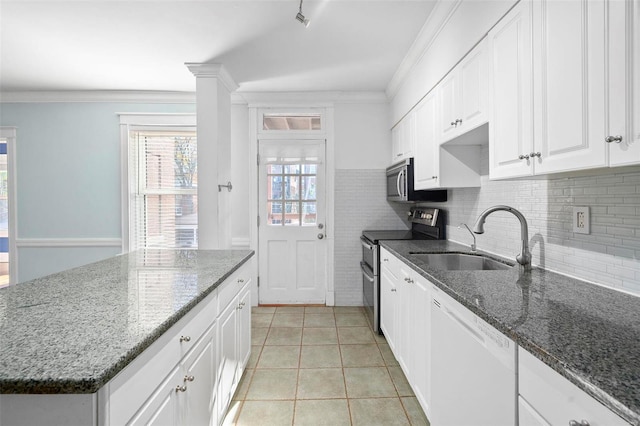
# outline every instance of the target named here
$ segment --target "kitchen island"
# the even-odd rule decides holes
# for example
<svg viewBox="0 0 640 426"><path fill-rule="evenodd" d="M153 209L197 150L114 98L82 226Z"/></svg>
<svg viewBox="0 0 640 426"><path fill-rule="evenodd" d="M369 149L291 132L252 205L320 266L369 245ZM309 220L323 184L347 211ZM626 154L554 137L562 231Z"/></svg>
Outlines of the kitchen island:
<svg viewBox="0 0 640 426"><path fill-rule="evenodd" d="M531 354L626 421L634 425L640 425L640 314L640 298L538 268L526 273L516 267L505 270L480 271L442 270L430 267L417 253L472 253L469 247L447 241L384 241L380 245L466 308L517 343L519 347Z"/></svg>
<svg viewBox="0 0 640 426"><path fill-rule="evenodd" d="M155 343L159 351L169 352L162 338L177 327L189 327L193 321L208 327L226 306L218 305L217 295L237 271L255 254L249 250L144 250L126 254L13 286L0 290L0 395L0 424L7 415L8 406L17 402L16 394L45 395L92 395L94 405L101 408L92 421L99 424L109 423L99 392ZM190 343L181 335L179 356L183 356L196 339ZM238 291L232 288L224 296L224 304L231 302ZM237 279L238 283L248 287L249 279ZM206 305L206 311L194 317L196 311Z"/></svg>

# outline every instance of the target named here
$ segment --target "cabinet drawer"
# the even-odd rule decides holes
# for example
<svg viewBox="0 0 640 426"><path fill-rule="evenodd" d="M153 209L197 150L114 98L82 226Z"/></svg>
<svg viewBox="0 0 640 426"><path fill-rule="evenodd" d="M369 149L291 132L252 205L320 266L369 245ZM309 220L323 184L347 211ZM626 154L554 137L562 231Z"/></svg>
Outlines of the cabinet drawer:
<svg viewBox="0 0 640 426"><path fill-rule="evenodd" d="M229 277L225 281L218 289L218 312L222 312L237 296L243 285L249 281L250 271L248 267L242 266Z"/></svg>
<svg viewBox="0 0 640 426"><path fill-rule="evenodd" d="M109 418L110 424L125 424L145 402L145 401L162 382L168 372L172 370L189 350L193 348L209 326L214 322L217 315L217 293L215 290L175 324L157 340L137 357L123 370L109 382ZM181 339L181 336L189 339Z"/></svg>
<svg viewBox="0 0 640 426"><path fill-rule="evenodd" d="M599 402L583 391L524 349L519 348L519 394L537 415L521 416L521 425L535 425L544 424L539 418L552 425L568 425L572 419L580 423L584 419L592 426L629 426L626 422ZM530 422L532 418L538 421Z"/></svg>
<svg viewBox="0 0 640 426"><path fill-rule="evenodd" d="M380 253L380 264L381 268L384 268L396 278L399 278L401 268L403 264L398 258L391 254L387 249L381 248Z"/></svg>

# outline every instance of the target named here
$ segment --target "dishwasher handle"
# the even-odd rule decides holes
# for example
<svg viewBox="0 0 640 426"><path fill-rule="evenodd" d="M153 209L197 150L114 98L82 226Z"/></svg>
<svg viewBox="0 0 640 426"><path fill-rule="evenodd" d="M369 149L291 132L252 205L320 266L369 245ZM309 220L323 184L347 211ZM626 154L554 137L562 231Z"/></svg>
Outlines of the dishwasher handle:
<svg viewBox="0 0 640 426"><path fill-rule="evenodd" d="M451 319L459 325L465 330L477 341L484 346L486 346L486 343L484 337L476 327L475 324L470 324L457 313L444 303L442 303L433 297L433 304L438 308Z"/></svg>

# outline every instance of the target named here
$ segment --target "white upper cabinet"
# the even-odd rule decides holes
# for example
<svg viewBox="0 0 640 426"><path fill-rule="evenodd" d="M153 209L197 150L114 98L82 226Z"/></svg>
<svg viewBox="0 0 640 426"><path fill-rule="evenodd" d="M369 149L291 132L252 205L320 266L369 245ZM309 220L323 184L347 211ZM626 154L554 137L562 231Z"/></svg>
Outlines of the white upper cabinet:
<svg viewBox="0 0 640 426"><path fill-rule="evenodd" d="M635 90L638 80L637 40L638 2L625 2L617 0L543 0L535 1L523 0L489 32L490 78L490 177L494 179L516 177L640 163L640 144L638 140L638 94Z"/></svg>
<svg viewBox="0 0 640 426"><path fill-rule="evenodd" d="M640 164L640 1L609 1L608 6L608 52L607 71L609 75L607 131L605 140L608 144L610 166L617 166Z"/></svg>
<svg viewBox="0 0 640 426"><path fill-rule="evenodd" d="M487 122L488 85L486 39L483 39L443 80L438 86L440 113L439 119L440 125L440 142L445 142L455 138Z"/></svg>
<svg viewBox="0 0 640 426"><path fill-rule="evenodd" d="M530 176L533 172L533 166L520 158L533 151L533 126L531 42L531 3L522 0L488 34L490 103L489 112L489 146L490 178L494 179L510 177Z"/></svg>
<svg viewBox="0 0 640 426"><path fill-rule="evenodd" d="M438 136L438 104L437 89L427 95L414 109L415 114L414 189L419 190L464 187L480 187L480 145L441 145ZM471 137L471 141L478 142L481 138L486 142L486 130L485 135L479 138Z"/></svg>
<svg viewBox="0 0 640 426"><path fill-rule="evenodd" d="M415 143L415 113L412 109L392 130L392 146L391 165L405 159L412 157Z"/></svg>
<svg viewBox="0 0 640 426"><path fill-rule="evenodd" d="M548 173L607 166L607 148L604 139L605 135L606 39L606 5L604 0L559 1L555 0L540 0L533 2L532 17L533 35L534 133L535 137L533 153L528 160L534 163L535 173Z"/></svg>
<svg viewBox="0 0 640 426"><path fill-rule="evenodd" d="M419 190L440 188L439 175L439 147L437 131L437 97L435 91L431 91L414 109L416 117L416 133L414 167L414 189Z"/></svg>

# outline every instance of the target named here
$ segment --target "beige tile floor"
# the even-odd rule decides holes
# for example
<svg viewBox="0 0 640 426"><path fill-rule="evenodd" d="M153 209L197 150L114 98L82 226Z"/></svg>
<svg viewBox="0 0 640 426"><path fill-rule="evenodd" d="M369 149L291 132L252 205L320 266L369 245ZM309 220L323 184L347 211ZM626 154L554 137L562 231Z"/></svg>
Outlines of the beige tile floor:
<svg viewBox="0 0 640 426"><path fill-rule="evenodd" d="M368 425L430 425L383 336L373 334L361 307L290 307L252 307L252 354L223 425Z"/></svg>

